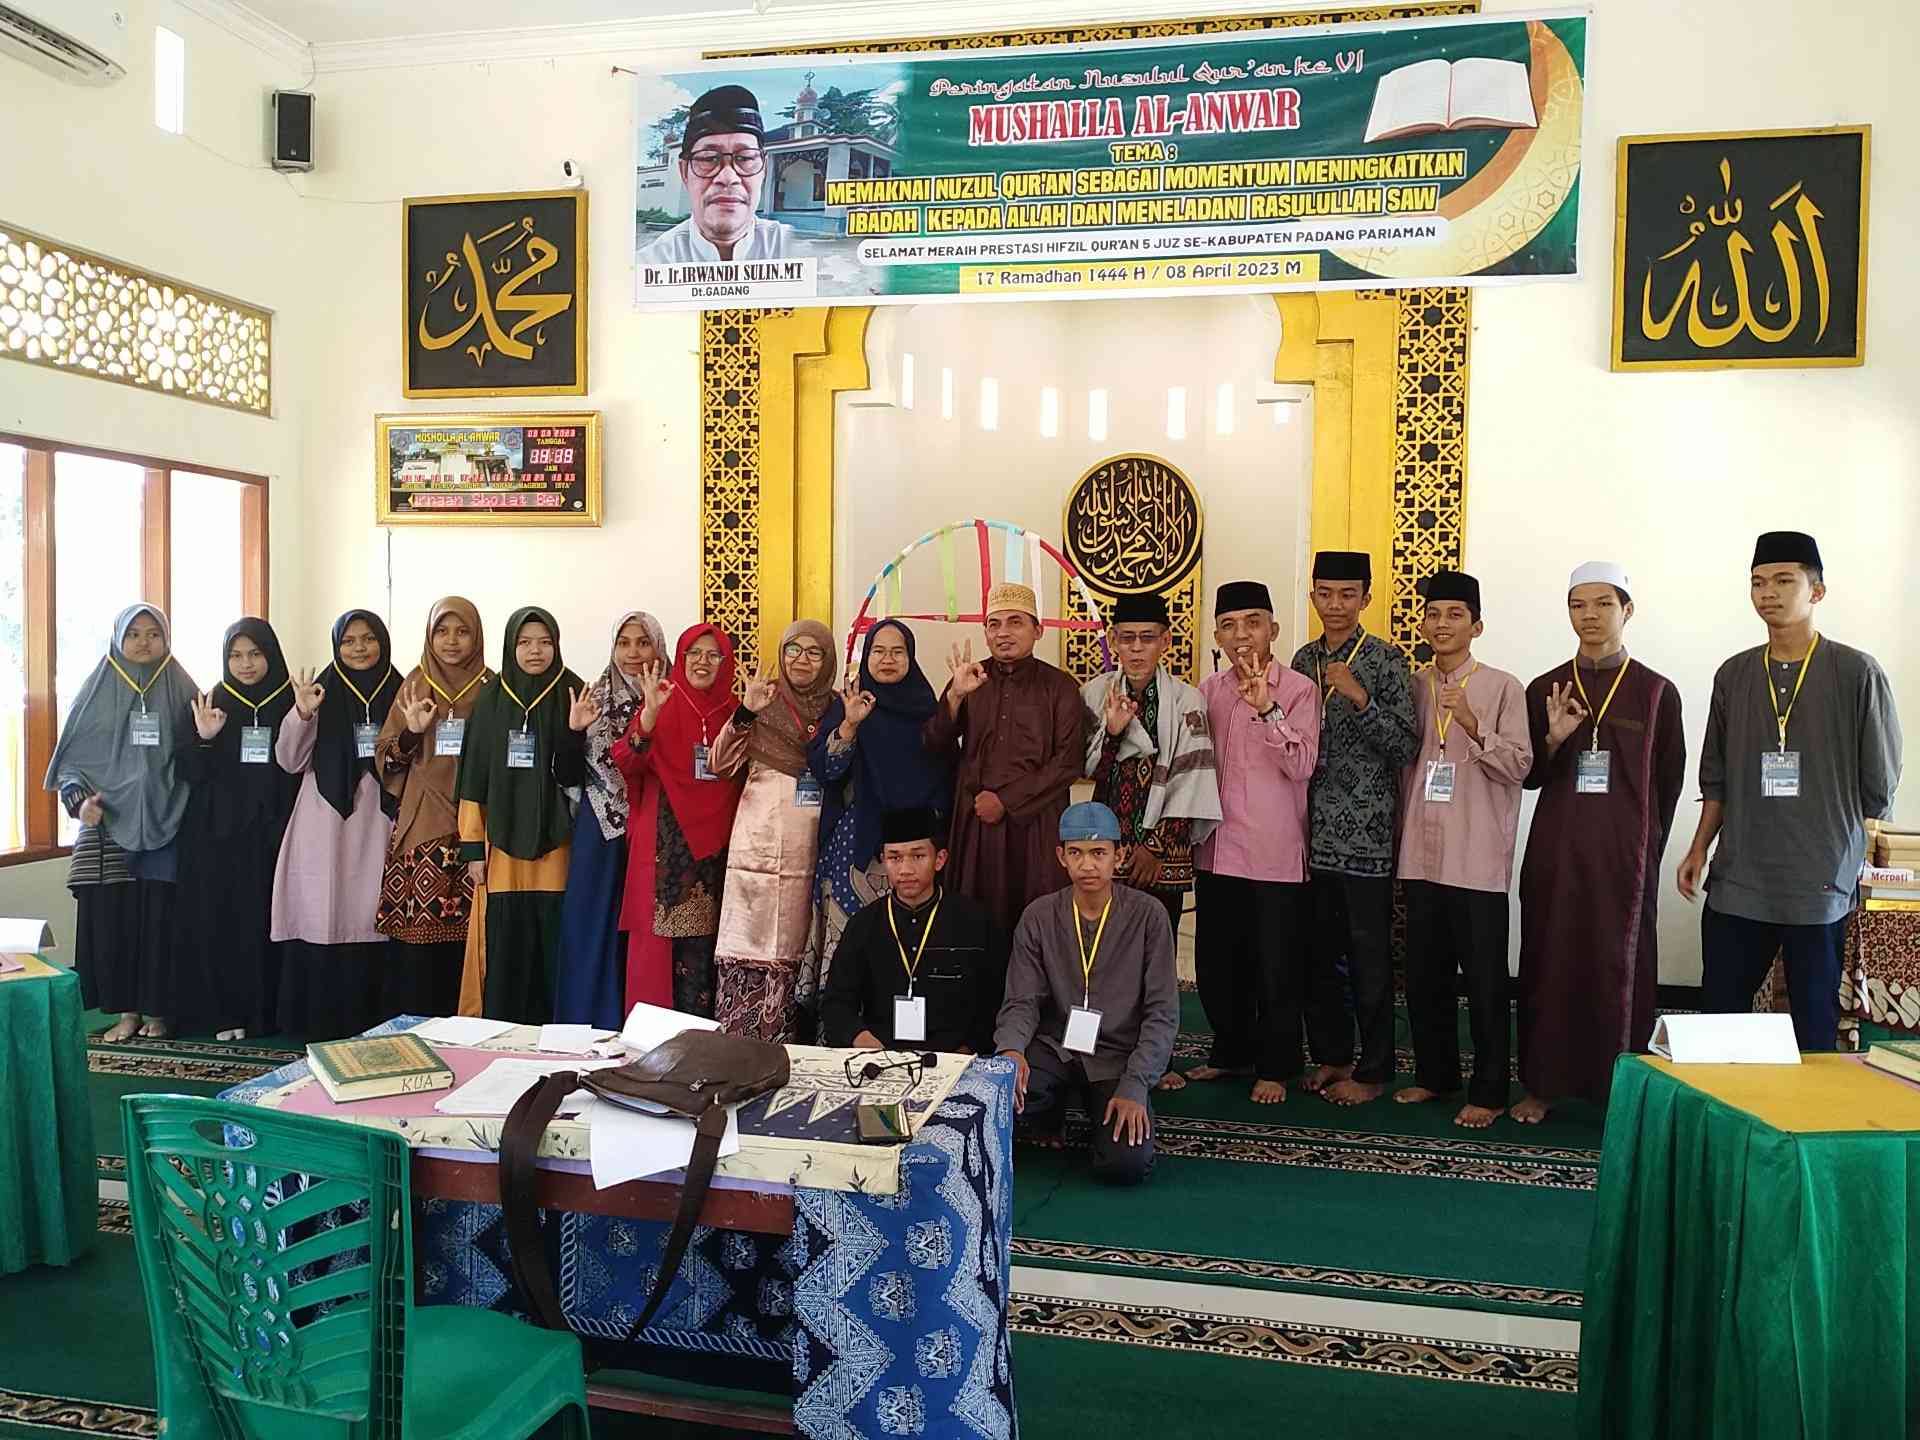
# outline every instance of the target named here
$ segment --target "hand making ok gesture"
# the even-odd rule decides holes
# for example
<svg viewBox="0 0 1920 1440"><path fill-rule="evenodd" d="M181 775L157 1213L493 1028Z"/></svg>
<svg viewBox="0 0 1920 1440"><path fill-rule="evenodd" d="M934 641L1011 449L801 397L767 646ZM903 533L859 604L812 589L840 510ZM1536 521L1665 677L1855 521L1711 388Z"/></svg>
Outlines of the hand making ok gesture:
<svg viewBox="0 0 1920 1440"><path fill-rule="evenodd" d="M750 711L756 714L763 712L771 705L776 695L778 686L776 662L768 660L760 673L749 679L745 685L742 703Z"/></svg>
<svg viewBox="0 0 1920 1440"><path fill-rule="evenodd" d="M1125 732L1139 712L1139 705L1128 696L1124 679L1116 672L1108 688L1104 705L1105 728L1110 735L1118 736Z"/></svg>
<svg viewBox="0 0 1920 1440"><path fill-rule="evenodd" d="M650 735L655 727L661 708L674 691L674 685L668 677L668 667L663 661L655 660L643 666L639 679L641 703L637 721L641 733Z"/></svg>
<svg viewBox="0 0 1920 1440"><path fill-rule="evenodd" d="M194 696L190 702L193 721L199 738L203 741L211 741L221 733L227 720L226 711L212 704L211 691L206 694Z"/></svg>
<svg viewBox="0 0 1920 1440"><path fill-rule="evenodd" d="M423 685L410 684L403 687L396 697L395 703L399 706L408 730L416 735L425 733L433 724L437 709L431 695Z"/></svg>
<svg viewBox="0 0 1920 1440"><path fill-rule="evenodd" d="M963 646L956 644L950 648L949 662L950 678L949 693L962 699L986 683L987 677L984 665L974 660L970 640Z"/></svg>
<svg viewBox="0 0 1920 1440"><path fill-rule="evenodd" d="M304 668L295 673L294 684L294 701L297 712L303 720L311 720L324 699L325 687L316 679L316 672L311 668Z"/></svg>
<svg viewBox="0 0 1920 1440"><path fill-rule="evenodd" d="M860 686L858 673L848 675L842 694L845 718L839 731L844 739L852 739L854 733L877 706L877 697Z"/></svg>
<svg viewBox="0 0 1920 1440"><path fill-rule="evenodd" d="M582 732L589 728L601 715L601 708L593 698L590 688L576 691L570 687L568 691L569 704L568 723L571 731Z"/></svg>
<svg viewBox="0 0 1920 1440"><path fill-rule="evenodd" d="M1557 746L1565 742L1583 723L1589 712L1576 696L1574 684L1570 681L1563 684L1551 684L1547 704L1547 735L1550 743Z"/></svg>

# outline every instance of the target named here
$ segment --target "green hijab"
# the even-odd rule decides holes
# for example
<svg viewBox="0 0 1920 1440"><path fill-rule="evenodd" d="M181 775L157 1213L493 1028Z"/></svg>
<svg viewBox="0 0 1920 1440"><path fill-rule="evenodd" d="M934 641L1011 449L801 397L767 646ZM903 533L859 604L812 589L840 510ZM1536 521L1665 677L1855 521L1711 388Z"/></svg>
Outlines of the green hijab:
<svg viewBox="0 0 1920 1440"><path fill-rule="evenodd" d="M486 687L473 707L464 741L457 787L458 798L484 806L489 844L519 859L534 860L569 842L574 818L567 796L553 777L553 761L559 746L582 743L568 728L569 691L584 692L586 682L565 666L560 651L560 629L550 611L529 605L513 612L506 625L497 684ZM516 645L522 628L528 621L540 621L553 635L555 651L552 665L538 677L527 674L516 661ZM508 768L509 734L525 727L536 736L533 768Z"/></svg>

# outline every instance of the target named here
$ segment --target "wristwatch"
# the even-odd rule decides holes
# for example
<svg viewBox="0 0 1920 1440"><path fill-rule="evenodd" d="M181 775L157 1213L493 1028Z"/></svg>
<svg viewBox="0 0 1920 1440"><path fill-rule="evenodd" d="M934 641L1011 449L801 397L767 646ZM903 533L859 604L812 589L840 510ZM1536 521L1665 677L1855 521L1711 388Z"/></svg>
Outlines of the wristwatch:
<svg viewBox="0 0 1920 1440"><path fill-rule="evenodd" d="M1283 721L1285 717L1278 702L1273 702L1265 711L1259 712L1257 718L1264 722L1277 714Z"/></svg>

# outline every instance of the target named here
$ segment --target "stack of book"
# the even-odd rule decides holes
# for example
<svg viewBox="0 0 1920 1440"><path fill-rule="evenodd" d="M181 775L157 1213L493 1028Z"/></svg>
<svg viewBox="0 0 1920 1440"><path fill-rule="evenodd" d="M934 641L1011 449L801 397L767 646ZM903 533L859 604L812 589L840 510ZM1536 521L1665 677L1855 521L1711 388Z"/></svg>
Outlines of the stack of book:
<svg viewBox="0 0 1920 1440"><path fill-rule="evenodd" d="M1920 912L1920 880L1915 877L1920 867L1920 831L1896 829L1881 822L1870 822L1868 863L1862 874L1862 897L1865 910Z"/></svg>
<svg viewBox="0 0 1920 1440"><path fill-rule="evenodd" d="M1872 1044L1865 1057L1867 1063L1905 1079L1920 1083L1920 1042L1891 1040Z"/></svg>

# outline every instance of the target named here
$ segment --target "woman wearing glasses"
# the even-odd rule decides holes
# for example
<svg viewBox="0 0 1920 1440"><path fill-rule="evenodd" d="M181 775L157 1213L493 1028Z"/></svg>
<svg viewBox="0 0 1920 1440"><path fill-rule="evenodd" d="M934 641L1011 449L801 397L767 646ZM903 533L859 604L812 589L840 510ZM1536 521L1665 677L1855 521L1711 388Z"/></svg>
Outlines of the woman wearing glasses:
<svg viewBox="0 0 1920 1440"><path fill-rule="evenodd" d="M747 775L728 850L727 874L717 939L715 1016L726 1031L781 1044L793 1037L797 978L819 946L813 885L824 786L807 767L807 749L833 696L835 665L831 632L818 621L802 620L789 627L782 639L777 674L764 673L748 682L742 703L716 740L710 762L716 774Z"/></svg>

